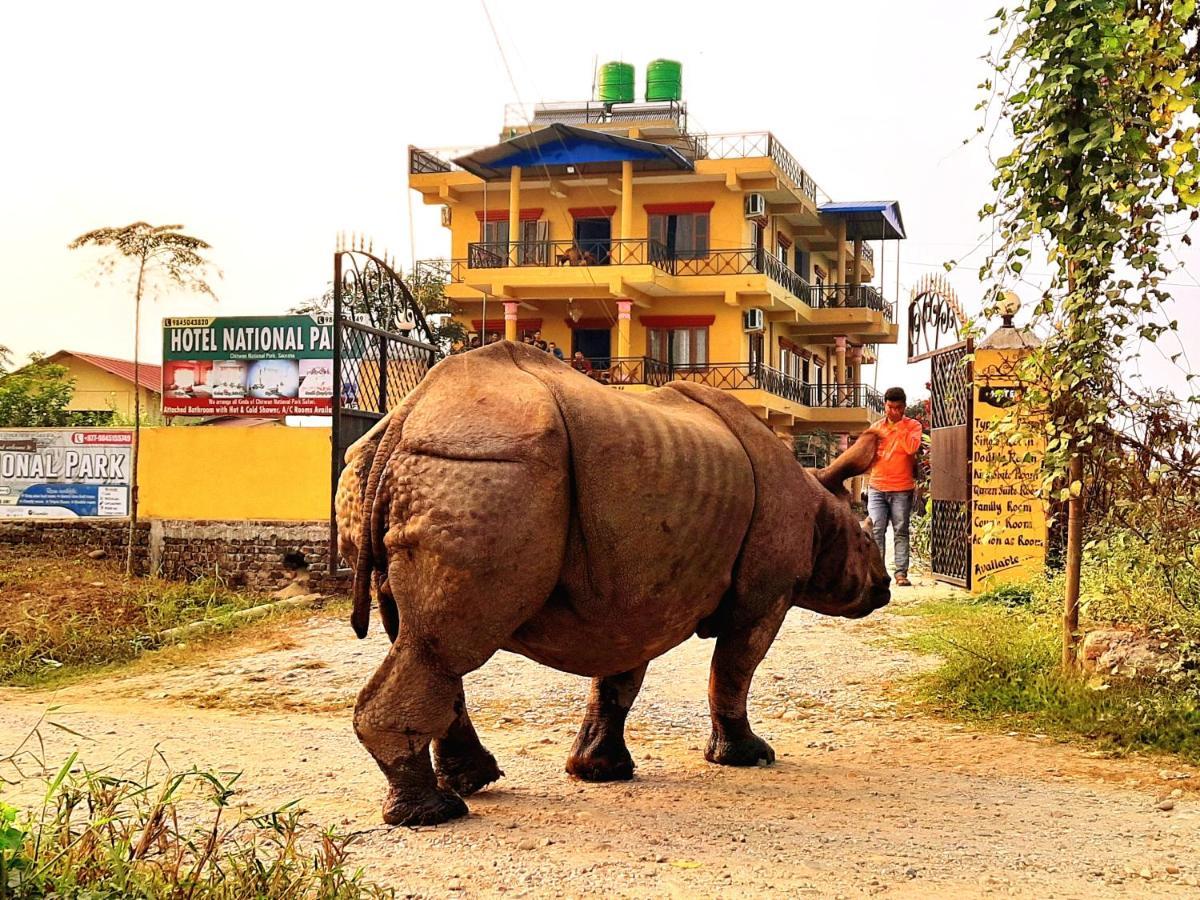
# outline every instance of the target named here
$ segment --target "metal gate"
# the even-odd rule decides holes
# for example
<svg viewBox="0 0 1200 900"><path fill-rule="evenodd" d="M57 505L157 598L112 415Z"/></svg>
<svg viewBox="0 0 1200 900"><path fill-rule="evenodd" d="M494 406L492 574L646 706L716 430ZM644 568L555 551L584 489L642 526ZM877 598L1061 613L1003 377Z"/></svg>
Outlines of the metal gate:
<svg viewBox="0 0 1200 900"><path fill-rule="evenodd" d="M971 360L972 341L960 339L965 321L953 290L941 276L927 276L913 290L909 308L908 337L908 359L910 363L926 360L931 362L930 495L930 561L932 573L936 579L963 587L969 587L971 560L971 489L970 428L973 401Z"/></svg>
<svg viewBox="0 0 1200 900"><path fill-rule="evenodd" d="M422 380L442 354L414 296L390 263L375 255L360 239L358 246L335 251L333 290L333 405L329 566L332 573L342 569L337 550L337 527L333 504L346 450L395 406Z"/></svg>

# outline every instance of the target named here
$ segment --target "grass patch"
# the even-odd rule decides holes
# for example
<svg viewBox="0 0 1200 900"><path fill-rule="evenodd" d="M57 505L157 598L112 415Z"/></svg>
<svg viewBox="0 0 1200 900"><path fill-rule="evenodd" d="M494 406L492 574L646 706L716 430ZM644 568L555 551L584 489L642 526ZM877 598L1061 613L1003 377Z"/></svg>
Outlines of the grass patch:
<svg viewBox="0 0 1200 900"><path fill-rule="evenodd" d="M1091 684L1079 677L1064 676L1060 670L1059 618L1039 605L1040 588L1033 587L1028 604L1014 604L1010 595L1000 599L987 597L924 604L912 610L919 620L906 642L914 649L942 657L942 666L916 681L916 697L925 705L946 716L1018 730L1086 738L1093 747L1115 751L1150 750L1177 754L1200 764L1200 679L1194 670L1185 667L1171 676L1148 681L1115 681L1105 684Z"/></svg>
<svg viewBox="0 0 1200 900"><path fill-rule="evenodd" d="M0 548L0 684L31 685L63 680L113 664L126 662L157 646L157 636L162 630L205 619L212 619L267 602L263 595L231 591L214 578L183 583L152 579L126 579L117 561L40 554L32 555L24 548Z"/></svg>
<svg viewBox="0 0 1200 900"><path fill-rule="evenodd" d="M90 770L71 755L48 782L42 801L26 811L0 801L0 898L19 900L54 897L123 898L187 898L197 900L240 900L244 898L326 898L340 900L395 897L394 890L365 881L362 871L349 868L347 855L354 837L311 826L294 802L267 812L247 813L235 809L237 774L201 771L173 772L159 756L134 776ZM10 755L9 766L19 770L19 762Z"/></svg>

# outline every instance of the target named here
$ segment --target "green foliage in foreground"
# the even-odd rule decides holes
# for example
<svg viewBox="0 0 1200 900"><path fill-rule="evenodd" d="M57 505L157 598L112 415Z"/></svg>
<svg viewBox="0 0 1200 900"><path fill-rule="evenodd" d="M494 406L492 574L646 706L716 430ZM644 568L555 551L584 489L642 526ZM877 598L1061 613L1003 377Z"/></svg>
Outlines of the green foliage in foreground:
<svg viewBox="0 0 1200 900"><path fill-rule="evenodd" d="M1039 592L1054 588L1027 589L1030 605L1013 605L1010 599L1021 595L1015 588L996 596L928 604L916 611L919 623L908 640L913 648L941 656L942 666L920 679L916 686L917 697L927 706L944 715L1014 729L1085 738L1096 748L1117 751L1149 750L1173 753L1200 763L1200 676L1193 642L1184 638L1174 645L1180 655L1174 671L1152 680L1102 682L1064 675L1060 667L1060 619L1037 605Z"/></svg>
<svg viewBox="0 0 1200 900"><path fill-rule="evenodd" d="M354 838L308 826L294 805L256 815L240 814L231 806L237 775L198 771L177 773L147 769L135 779L85 769L72 754L49 783L41 805L25 813L0 801L0 900L41 900L47 898L189 898L193 900L242 900L246 898L317 898L331 900L395 897L394 890L366 882L361 871L347 867L348 848Z"/></svg>

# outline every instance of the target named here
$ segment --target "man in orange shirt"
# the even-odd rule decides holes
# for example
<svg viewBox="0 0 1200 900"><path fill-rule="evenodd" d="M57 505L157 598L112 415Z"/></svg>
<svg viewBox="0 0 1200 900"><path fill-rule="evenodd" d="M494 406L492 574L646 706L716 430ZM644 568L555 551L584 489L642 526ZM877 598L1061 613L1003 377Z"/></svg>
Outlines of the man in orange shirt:
<svg viewBox="0 0 1200 900"><path fill-rule="evenodd" d="M905 415L907 399L903 388L893 387L884 392L886 417L871 426L867 431L878 436L876 455L869 482L867 510L873 525L874 536L881 553L885 554L887 528L890 521L893 529L894 545L894 583L903 586L911 584L908 578L909 555L909 525L915 487L915 458L921 447L922 429L920 422Z"/></svg>

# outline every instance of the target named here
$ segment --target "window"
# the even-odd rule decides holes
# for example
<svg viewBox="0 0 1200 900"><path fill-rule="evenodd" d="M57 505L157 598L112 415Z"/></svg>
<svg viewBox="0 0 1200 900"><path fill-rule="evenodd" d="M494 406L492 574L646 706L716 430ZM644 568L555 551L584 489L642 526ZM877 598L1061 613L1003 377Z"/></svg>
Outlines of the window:
<svg viewBox="0 0 1200 900"><path fill-rule="evenodd" d="M538 220L522 220L520 224L520 242L518 252L518 260L520 265L548 266L550 262L549 233L549 222Z"/></svg>
<svg viewBox="0 0 1200 900"><path fill-rule="evenodd" d="M709 229L710 217L708 213L689 213L685 214L649 214L649 238L667 248L669 257L678 259L699 258L707 256L709 251Z"/></svg>
<svg viewBox="0 0 1200 900"><path fill-rule="evenodd" d="M752 368L764 363L764 337L762 333L753 333L748 335L749 364Z"/></svg>
<svg viewBox="0 0 1200 900"><path fill-rule="evenodd" d="M652 328L647 330L648 351L647 355L651 358L678 366L707 364L708 327L690 327L688 328Z"/></svg>
<svg viewBox="0 0 1200 900"><path fill-rule="evenodd" d="M506 245L509 240L509 224L507 220L497 220L493 221L486 221L481 223L481 241L485 243L499 245Z"/></svg>
<svg viewBox="0 0 1200 900"><path fill-rule="evenodd" d="M811 265L811 254L803 250L797 245L794 250L794 263L793 268L799 275L807 281L811 281L812 276Z"/></svg>

